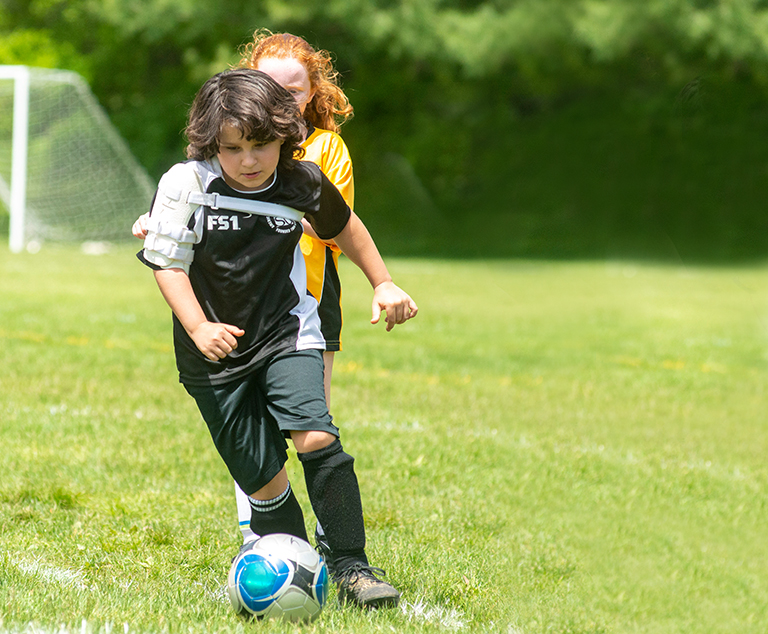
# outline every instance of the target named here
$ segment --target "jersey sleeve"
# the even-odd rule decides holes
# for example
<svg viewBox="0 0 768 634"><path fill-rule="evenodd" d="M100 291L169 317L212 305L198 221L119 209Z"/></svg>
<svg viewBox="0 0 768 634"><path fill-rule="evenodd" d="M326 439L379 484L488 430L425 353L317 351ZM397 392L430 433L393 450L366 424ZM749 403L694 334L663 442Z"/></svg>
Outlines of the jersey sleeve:
<svg viewBox="0 0 768 634"><path fill-rule="evenodd" d="M306 217L321 240L328 240L337 236L346 226L351 215L351 210L340 192L324 173L320 172L320 187L318 207L315 213L307 214Z"/></svg>
<svg viewBox="0 0 768 634"><path fill-rule="evenodd" d="M339 191L350 209L354 209L354 183L352 163L348 149L341 137L334 133L329 136L329 141L323 153L323 159L322 170Z"/></svg>

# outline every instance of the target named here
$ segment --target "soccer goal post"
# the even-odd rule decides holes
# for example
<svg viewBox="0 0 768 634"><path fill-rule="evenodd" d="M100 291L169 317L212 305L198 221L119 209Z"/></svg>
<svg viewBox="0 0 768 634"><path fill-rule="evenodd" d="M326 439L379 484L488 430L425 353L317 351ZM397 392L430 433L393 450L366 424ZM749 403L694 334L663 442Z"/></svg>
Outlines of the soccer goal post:
<svg viewBox="0 0 768 634"><path fill-rule="evenodd" d="M129 240L131 223L147 209L155 188L146 172L138 163L81 76L74 72L18 66L0 66L0 201L9 213L9 246L12 252L20 252L33 242L116 241Z"/></svg>

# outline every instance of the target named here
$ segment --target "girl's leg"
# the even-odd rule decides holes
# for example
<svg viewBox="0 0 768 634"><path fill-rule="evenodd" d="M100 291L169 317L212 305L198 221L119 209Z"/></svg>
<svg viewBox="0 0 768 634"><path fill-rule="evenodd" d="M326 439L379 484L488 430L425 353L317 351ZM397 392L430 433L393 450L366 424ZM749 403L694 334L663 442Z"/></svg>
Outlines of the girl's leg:
<svg viewBox="0 0 768 634"><path fill-rule="evenodd" d="M251 512L250 500L248 495L244 493L237 483L234 482L235 495L239 525L243 538L244 543L253 540L255 535L250 528Z"/></svg>
<svg viewBox="0 0 768 634"><path fill-rule="evenodd" d="M330 411L331 399L331 384L333 365L336 352L330 351L323 352L324 370L324 386L326 402L328 408Z"/></svg>
<svg viewBox="0 0 768 634"><path fill-rule="evenodd" d="M315 541L318 548L325 558L329 568L329 572L333 573L333 556L324 530L319 520L316 520ZM329 410L331 402L331 384L333 365L335 356L335 352L331 351L323 351L324 371L324 386L326 402Z"/></svg>

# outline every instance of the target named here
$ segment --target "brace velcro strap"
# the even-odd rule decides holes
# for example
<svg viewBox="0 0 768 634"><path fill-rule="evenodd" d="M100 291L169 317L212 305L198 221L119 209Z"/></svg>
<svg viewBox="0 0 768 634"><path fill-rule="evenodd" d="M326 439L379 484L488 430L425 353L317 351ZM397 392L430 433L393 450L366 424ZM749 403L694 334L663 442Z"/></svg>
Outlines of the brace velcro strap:
<svg viewBox="0 0 768 634"><path fill-rule="evenodd" d="M189 272L190 265L184 262L173 260L158 252L145 249L143 251L143 256L145 260L161 269L181 269L188 274Z"/></svg>
<svg viewBox="0 0 768 634"><path fill-rule="evenodd" d="M187 204L202 205L214 209L224 209L265 216L281 218L298 222L302 220L304 213L290 207L273 203L225 196L215 193L204 194L200 192L189 191L184 200Z"/></svg>
<svg viewBox="0 0 768 634"><path fill-rule="evenodd" d="M290 495L292 490L289 482L284 492L275 498L268 500L258 500L248 496L250 507L256 512L267 512L274 511L285 503Z"/></svg>
<svg viewBox="0 0 768 634"><path fill-rule="evenodd" d="M178 242L185 243L194 243L197 239L195 232L183 226L150 216L147 220L146 226L148 234L157 234L168 237Z"/></svg>
<svg viewBox="0 0 768 634"><path fill-rule="evenodd" d="M151 258L151 254L154 253L164 257L171 261L182 263L188 265L193 261L194 257L193 249L191 244L182 244L166 236L154 233L150 233L145 237L144 245L145 255L149 261L162 266L167 266Z"/></svg>

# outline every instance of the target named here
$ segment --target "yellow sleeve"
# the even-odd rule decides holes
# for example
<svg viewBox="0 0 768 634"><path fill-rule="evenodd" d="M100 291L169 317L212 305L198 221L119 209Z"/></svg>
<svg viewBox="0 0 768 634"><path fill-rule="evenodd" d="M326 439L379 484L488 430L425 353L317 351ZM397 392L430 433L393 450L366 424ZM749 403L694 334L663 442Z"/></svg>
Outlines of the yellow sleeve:
<svg viewBox="0 0 768 634"><path fill-rule="evenodd" d="M354 209L354 183L352 163L347 146L339 135L329 131L316 129L304 145L306 152L304 159L315 162L332 183L336 186L351 209Z"/></svg>
<svg viewBox="0 0 768 634"><path fill-rule="evenodd" d="M338 189L351 209L354 209L354 182L352 164L348 149L340 136L334 135L331 139L325 158L326 162L321 168L328 178Z"/></svg>
<svg viewBox="0 0 768 634"><path fill-rule="evenodd" d="M305 149L303 160L316 163L329 180L337 187L350 209L354 209L354 184L352 164L348 149L340 136L333 132L316 128L303 145ZM300 245L306 261L309 291L319 300L324 278L326 244L305 234L301 237ZM341 250L335 245L330 245L336 259Z"/></svg>

